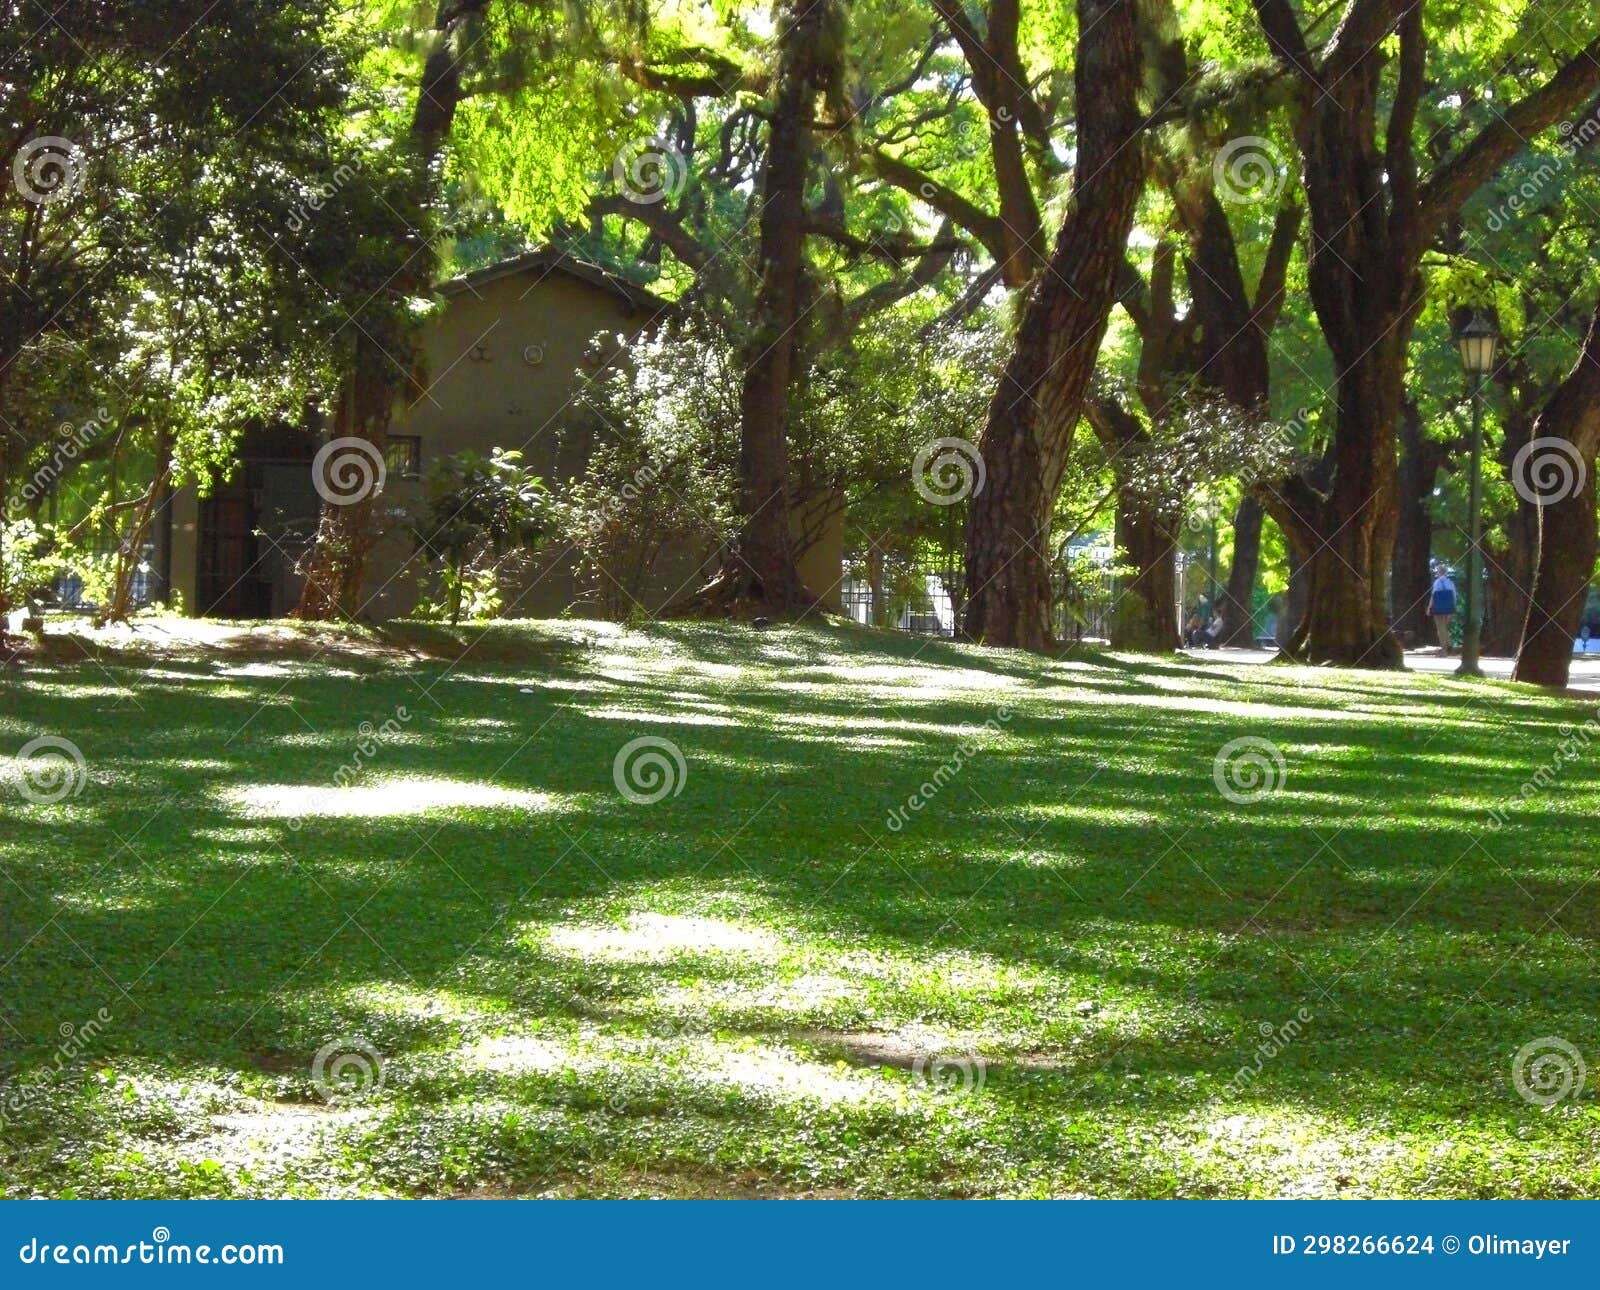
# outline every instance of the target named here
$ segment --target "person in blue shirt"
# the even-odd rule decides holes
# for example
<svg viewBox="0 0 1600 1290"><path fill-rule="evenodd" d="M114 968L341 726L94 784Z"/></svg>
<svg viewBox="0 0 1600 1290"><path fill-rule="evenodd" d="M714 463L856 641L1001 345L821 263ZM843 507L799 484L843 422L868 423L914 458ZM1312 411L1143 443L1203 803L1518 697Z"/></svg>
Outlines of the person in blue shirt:
<svg viewBox="0 0 1600 1290"><path fill-rule="evenodd" d="M1434 620L1442 653L1448 655L1452 652L1450 630L1456 610L1456 587L1447 567L1439 567L1432 587L1430 612Z"/></svg>

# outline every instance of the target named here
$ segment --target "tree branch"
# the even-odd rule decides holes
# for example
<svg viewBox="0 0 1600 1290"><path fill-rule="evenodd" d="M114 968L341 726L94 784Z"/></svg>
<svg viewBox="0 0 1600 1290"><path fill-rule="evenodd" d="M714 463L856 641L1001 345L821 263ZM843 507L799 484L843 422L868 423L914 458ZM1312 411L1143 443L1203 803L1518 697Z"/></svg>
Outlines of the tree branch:
<svg viewBox="0 0 1600 1290"><path fill-rule="evenodd" d="M636 202L622 194L594 198L589 207L592 216L619 215L641 224L684 264L697 273L711 261L713 254L682 226L678 218L660 204Z"/></svg>
<svg viewBox="0 0 1600 1290"><path fill-rule="evenodd" d="M1532 138L1563 116L1576 110L1600 85L1600 37L1596 38L1565 64L1544 85L1521 98L1502 115L1482 128L1469 144L1443 165L1423 184L1419 196L1418 233L1425 242L1458 211L1477 187L1486 182Z"/></svg>
<svg viewBox="0 0 1600 1290"><path fill-rule="evenodd" d="M1294 74L1305 84L1314 87L1320 84L1318 73L1306 44L1305 38L1288 0L1252 0L1258 21L1269 48L1285 70Z"/></svg>
<svg viewBox="0 0 1600 1290"><path fill-rule="evenodd" d="M1400 0L1406 5L1399 22L1400 49L1398 81L1386 131L1386 164L1393 196L1393 208L1402 220L1412 218L1417 201L1418 172L1414 146L1413 133L1426 76L1427 43L1423 15L1423 0Z"/></svg>
<svg viewBox="0 0 1600 1290"><path fill-rule="evenodd" d="M863 155L868 167L882 180L916 197L977 239L997 262L1006 263L1006 229L998 217L989 214L964 197L912 166L876 148L867 148ZM1008 278L1008 285L1019 286L1026 283L1013 281Z"/></svg>
<svg viewBox="0 0 1600 1290"><path fill-rule="evenodd" d="M1285 298L1287 270L1296 246L1303 213L1292 200L1278 211L1260 275L1251 314L1251 321L1264 336L1270 333L1277 323Z"/></svg>

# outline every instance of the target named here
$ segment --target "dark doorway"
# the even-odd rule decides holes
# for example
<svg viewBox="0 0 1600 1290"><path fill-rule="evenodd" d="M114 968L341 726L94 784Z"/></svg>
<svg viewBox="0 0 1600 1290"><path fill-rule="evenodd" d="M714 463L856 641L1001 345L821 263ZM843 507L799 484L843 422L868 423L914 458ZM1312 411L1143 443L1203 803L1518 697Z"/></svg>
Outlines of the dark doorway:
<svg viewBox="0 0 1600 1290"><path fill-rule="evenodd" d="M309 429L280 425L249 429L242 439L235 478L230 482L217 481L199 506L196 581L197 610L202 616L229 618L268 618L289 613L299 594L298 560L315 532L319 500L313 488L310 466L317 440Z"/></svg>
<svg viewBox="0 0 1600 1290"><path fill-rule="evenodd" d="M203 617L256 618L271 616L270 584L260 576L255 507L251 490L225 485L200 503L197 584L198 611Z"/></svg>

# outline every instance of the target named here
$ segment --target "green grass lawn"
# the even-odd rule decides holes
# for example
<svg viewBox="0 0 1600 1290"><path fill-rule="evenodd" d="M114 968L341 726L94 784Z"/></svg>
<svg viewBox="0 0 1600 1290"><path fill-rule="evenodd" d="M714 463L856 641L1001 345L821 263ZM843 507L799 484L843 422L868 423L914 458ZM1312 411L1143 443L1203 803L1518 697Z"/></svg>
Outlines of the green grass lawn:
<svg viewBox="0 0 1600 1290"><path fill-rule="evenodd" d="M103 1196L370 1195L1600 1195L1600 1105L1586 1092L1541 1107L1516 1093L1513 1055L1551 1036L1600 1061L1600 745L1589 706L1502 684L1087 654L1054 661L840 628L782 630L554 623L406 632L407 649L348 648L43 658L0 679L0 754L47 734L71 740L86 760L79 792L52 803L15 757L0 766L0 1194ZM652 803L628 800L613 774L620 749L645 735L672 741L637 784L676 788ZM1264 782L1216 780L1218 752L1242 736L1269 740Z"/></svg>

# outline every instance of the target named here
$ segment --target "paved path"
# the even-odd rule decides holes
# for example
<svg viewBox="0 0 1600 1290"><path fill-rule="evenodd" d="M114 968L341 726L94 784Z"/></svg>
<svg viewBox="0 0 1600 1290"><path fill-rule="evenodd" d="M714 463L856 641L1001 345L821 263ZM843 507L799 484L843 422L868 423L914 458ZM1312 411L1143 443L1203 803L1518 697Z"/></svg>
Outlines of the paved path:
<svg viewBox="0 0 1600 1290"><path fill-rule="evenodd" d="M1592 648L1588 656L1575 655L1569 679L1569 689L1600 694L1600 649ZM1235 664L1259 664L1268 662L1275 656L1273 651L1254 649L1186 650L1192 658ZM1459 666L1459 656L1444 657L1436 648L1407 652L1405 656L1406 666L1413 671L1452 674ZM1510 680L1515 660L1499 657L1485 657L1481 661L1484 674L1493 678Z"/></svg>

